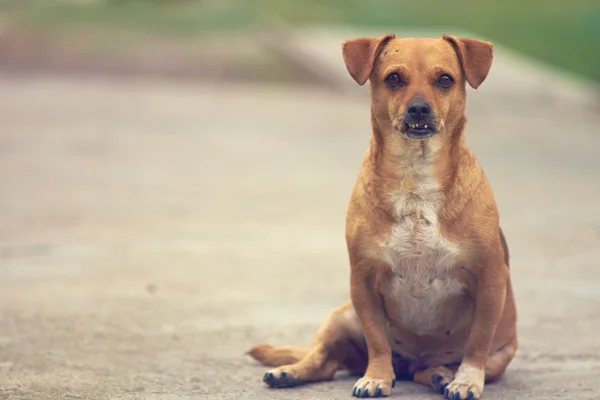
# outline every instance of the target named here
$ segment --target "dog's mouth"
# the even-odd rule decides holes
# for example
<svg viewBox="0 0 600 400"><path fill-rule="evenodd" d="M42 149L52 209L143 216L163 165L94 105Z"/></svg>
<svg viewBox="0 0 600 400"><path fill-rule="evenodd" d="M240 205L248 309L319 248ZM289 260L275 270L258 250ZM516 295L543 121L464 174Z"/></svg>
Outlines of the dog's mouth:
<svg viewBox="0 0 600 400"><path fill-rule="evenodd" d="M418 123L404 123L402 133L406 136L410 138L418 139L422 139L427 138L433 136L436 132L436 130L432 124Z"/></svg>

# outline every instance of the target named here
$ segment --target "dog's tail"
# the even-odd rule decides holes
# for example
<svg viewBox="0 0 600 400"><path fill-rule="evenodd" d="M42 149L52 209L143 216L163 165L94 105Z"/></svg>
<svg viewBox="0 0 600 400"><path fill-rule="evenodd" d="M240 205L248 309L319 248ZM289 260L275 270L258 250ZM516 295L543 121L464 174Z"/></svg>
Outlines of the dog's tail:
<svg viewBox="0 0 600 400"><path fill-rule="evenodd" d="M307 355L309 350L293 346L286 346L276 347L266 344L260 344L251 348L247 353L247 354L264 365L277 367L278 366L293 364L299 361Z"/></svg>

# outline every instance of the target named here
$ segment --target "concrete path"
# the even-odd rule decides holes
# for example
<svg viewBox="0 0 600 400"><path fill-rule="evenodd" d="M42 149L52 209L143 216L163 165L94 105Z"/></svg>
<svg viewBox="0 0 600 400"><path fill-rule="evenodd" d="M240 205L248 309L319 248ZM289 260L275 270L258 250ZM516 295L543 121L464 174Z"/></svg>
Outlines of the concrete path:
<svg viewBox="0 0 600 400"><path fill-rule="evenodd" d="M198 85L135 81L67 80L0 77L0 387L0 399L350 399L353 377L291 390L266 390L261 380L264 369L242 355L250 345L261 342L306 345L329 310L348 298L348 270L344 239L344 218L347 203L369 135L369 113L366 98L345 97L324 91L232 85ZM512 271L518 304L521 347L503 382L486 387L486 399L599 399L600 368L600 139L597 118L574 107L565 113L533 103L523 107L509 98L486 91L485 83L479 92L470 92L468 139L494 186L513 257ZM399 383L392 398L437 399L442 397L410 383Z"/></svg>

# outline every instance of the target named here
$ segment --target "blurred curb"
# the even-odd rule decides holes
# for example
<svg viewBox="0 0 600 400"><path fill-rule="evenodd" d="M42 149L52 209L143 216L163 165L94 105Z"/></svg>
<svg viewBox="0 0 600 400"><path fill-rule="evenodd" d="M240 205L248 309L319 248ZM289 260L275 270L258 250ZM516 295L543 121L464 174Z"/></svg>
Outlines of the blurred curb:
<svg viewBox="0 0 600 400"><path fill-rule="evenodd" d="M315 84L315 77L292 60L282 59L257 41L249 31L222 32L217 34L195 35L184 37L172 37L143 32L131 32L107 33L97 29L82 29L74 28L63 31L47 31L43 29L21 26L5 19L0 14L0 72L17 75L37 73L50 73L76 75L127 76L151 76L164 78L206 81L255 81L290 83Z"/></svg>
<svg viewBox="0 0 600 400"><path fill-rule="evenodd" d="M255 32L254 38L258 43L311 75L314 80L321 83L329 88L342 93L355 93L349 86L350 79L344 67L344 73L340 73L340 65L343 66L343 61L341 57L341 41L337 49L329 55L323 54L323 50L333 50L328 47L324 47L319 43L311 43L310 38L310 32L305 29L300 29L274 14L263 15L262 27ZM339 55L339 60L331 59L334 55Z"/></svg>

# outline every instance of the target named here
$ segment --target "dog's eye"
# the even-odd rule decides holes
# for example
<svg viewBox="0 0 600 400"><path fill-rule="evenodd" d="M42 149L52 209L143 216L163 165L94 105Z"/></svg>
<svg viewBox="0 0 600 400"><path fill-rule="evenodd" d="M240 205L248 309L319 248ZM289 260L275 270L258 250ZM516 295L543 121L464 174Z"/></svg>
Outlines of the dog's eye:
<svg viewBox="0 0 600 400"><path fill-rule="evenodd" d="M391 73L385 78L385 82L388 86L393 87L398 87L404 85L404 83L401 79L398 73Z"/></svg>
<svg viewBox="0 0 600 400"><path fill-rule="evenodd" d="M450 87L454 84L454 80L453 79L450 75L444 74L438 78L438 79L436 83L439 87L445 88L449 88Z"/></svg>

